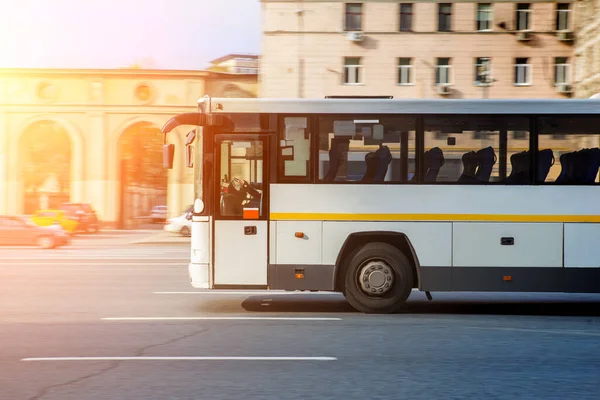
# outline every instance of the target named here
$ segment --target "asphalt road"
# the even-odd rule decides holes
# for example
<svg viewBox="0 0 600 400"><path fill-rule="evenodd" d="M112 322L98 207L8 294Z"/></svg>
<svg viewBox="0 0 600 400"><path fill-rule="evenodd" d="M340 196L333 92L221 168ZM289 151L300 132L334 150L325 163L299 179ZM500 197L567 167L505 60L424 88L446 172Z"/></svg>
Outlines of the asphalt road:
<svg viewBox="0 0 600 400"><path fill-rule="evenodd" d="M204 293L189 287L186 268L187 247L182 245L96 246L96 251L71 249L69 257L57 258L21 249L25 261L14 258L15 250L0 250L0 399L312 399L598 399L600 392L600 295L434 294L434 301L428 302L423 294L414 291L405 312L397 315L366 315L354 312L339 294L295 294L238 292ZM96 256L103 252L112 258Z"/></svg>

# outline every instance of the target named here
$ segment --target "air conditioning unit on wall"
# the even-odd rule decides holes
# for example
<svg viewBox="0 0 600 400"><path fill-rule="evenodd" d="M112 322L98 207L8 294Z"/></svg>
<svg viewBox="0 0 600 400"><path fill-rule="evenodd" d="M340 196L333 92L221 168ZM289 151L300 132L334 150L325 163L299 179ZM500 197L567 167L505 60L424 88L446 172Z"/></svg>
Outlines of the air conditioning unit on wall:
<svg viewBox="0 0 600 400"><path fill-rule="evenodd" d="M557 85L557 91L560 93L566 93L564 94L572 93L572 86L569 84L563 83L565 84L561 84Z"/></svg>
<svg viewBox="0 0 600 400"><path fill-rule="evenodd" d="M565 42L569 42L573 41L574 37L574 35L572 31L569 31L565 30L563 31L557 31L556 34L558 40Z"/></svg>
<svg viewBox="0 0 600 400"><path fill-rule="evenodd" d="M517 34L517 40L522 41L530 41L533 35L530 31L518 31Z"/></svg>
<svg viewBox="0 0 600 400"><path fill-rule="evenodd" d="M347 37L349 41L356 42L362 42L364 39L364 33L359 31L351 31L347 33Z"/></svg>
<svg viewBox="0 0 600 400"><path fill-rule="evenodd" d="M451 93L451 85L449 84L439 84L441 85L437 85L437 93L441 95L447 95Z"/></svg>

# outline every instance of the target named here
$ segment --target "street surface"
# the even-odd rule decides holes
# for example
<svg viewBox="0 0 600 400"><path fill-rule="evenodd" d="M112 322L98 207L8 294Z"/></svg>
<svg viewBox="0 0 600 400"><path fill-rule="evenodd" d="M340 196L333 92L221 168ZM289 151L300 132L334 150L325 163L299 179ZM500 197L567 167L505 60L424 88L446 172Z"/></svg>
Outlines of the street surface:
<svg viewBox="0 0 600 400"><path fill-rule="evenodd" d="M422 293L412 292L406 312L396 315L367 315L354 312L339 294L228 291L210 294L190 287L187 276L188 245L182 240L169 243L135 243L149 234L128 233L77 238L68 248L46 251L35 249L0 248L0 399L82 400L87 399L530 399L598 399L600 392L600 295L435 293L430 303Z"/></svg>

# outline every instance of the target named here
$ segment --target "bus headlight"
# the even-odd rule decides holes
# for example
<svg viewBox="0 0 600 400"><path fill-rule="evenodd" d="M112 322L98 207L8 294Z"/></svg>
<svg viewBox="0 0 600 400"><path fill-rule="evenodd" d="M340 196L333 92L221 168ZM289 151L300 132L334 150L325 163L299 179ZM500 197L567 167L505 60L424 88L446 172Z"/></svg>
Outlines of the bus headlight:
<svg viewBox="0 0 600 400"><path fill-rule="evenodd" d="M196 199L195 199L193 208L195 214L199 214L203 212L204 208L204 204L202 200L198 198Z"/></svg>

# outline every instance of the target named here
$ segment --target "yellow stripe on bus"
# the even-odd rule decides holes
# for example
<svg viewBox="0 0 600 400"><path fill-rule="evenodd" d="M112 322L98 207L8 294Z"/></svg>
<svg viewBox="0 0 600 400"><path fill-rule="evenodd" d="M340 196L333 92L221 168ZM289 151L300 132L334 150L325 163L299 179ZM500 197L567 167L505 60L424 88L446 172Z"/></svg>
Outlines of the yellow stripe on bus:
<svg viewBox="0 0 600 400"><path fill-rule="evenodd" d="M403 214L391 213L382 214L378 213L370 214L332 213L282 213L277 212L269 214L271 220L306 220L317 221L321 220L328 221L405 221L409 222L414 221L483 221L506 222L595 222L600 223L600 216L594 215L517 215L495 214Z"/></svg>

